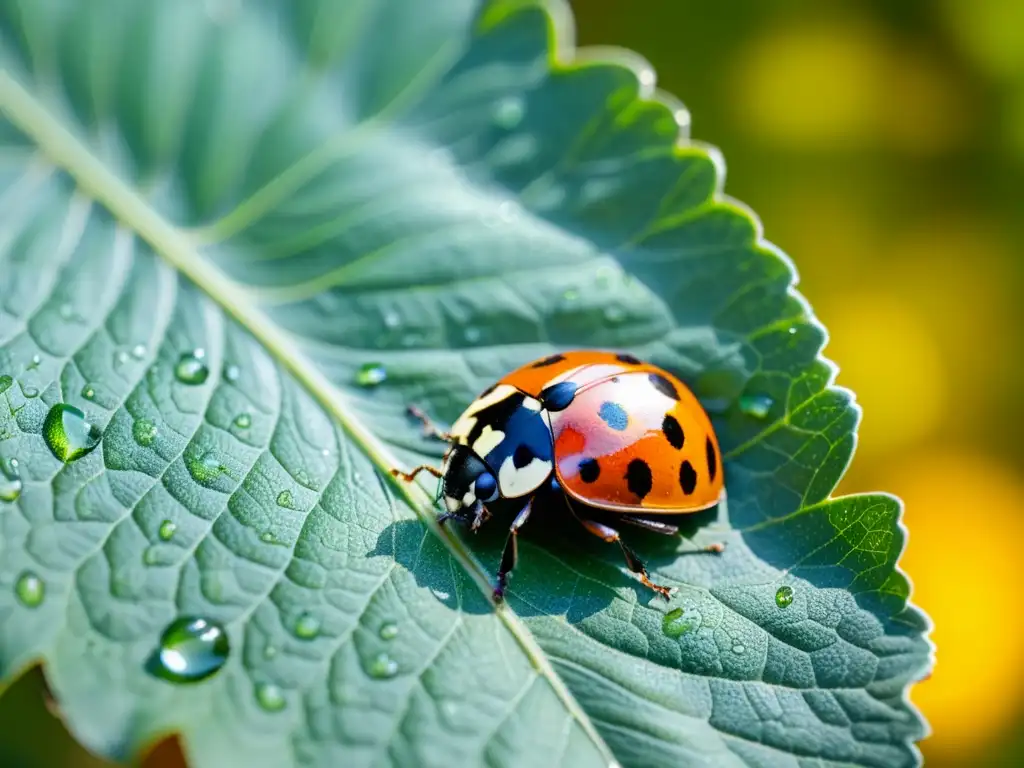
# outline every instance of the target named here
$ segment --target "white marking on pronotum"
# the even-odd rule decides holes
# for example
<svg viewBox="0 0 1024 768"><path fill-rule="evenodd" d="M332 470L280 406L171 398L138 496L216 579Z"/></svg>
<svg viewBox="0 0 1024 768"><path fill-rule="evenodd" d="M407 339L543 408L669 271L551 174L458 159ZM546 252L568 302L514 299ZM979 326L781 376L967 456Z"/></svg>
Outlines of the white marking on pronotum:
<svg viewBox="0 0 1024 768"><path fill-rule="evenodd" d="M551 462L534 457L529 464L521 468L515 467L513 457L510 456L503 462L499 471L499 484L503 497L510 498L518 497L531 492L540 486L550 474L552 467Z"/></svg>
<svg viewBox="0 0 1024 768"><path fill-rule="evenodd" d="M491 392L479 398L469 405L466 410L451 427L450 434L457 440L464 441L472 431L477 421L476 414L490 406L503 400L517 393L517 389L511 385L503 384L498 386Z"/></svg>
<svg viewBox="0 0 1024 768"><path fill-rule="evenodd" d="M448 512L456 512L461 508L461 504L459 500L450 496L445 495L444 500L445 506Z"/></svg>
<svg viewBox="0 0 1024 768"><path fill-rule="evenodd" d="M485 457L504 440L505 433L492 427L489 423L483 427L481 434L472 446L472 450L480 457Z"/></svg>

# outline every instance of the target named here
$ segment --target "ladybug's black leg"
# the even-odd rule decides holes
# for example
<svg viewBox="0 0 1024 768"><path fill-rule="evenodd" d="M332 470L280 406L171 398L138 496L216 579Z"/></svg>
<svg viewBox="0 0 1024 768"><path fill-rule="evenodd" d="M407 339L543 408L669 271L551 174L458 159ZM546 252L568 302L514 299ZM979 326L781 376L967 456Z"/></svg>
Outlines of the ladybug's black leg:
<svg viewBox="0 0 1024 768"><path fill-rule="evenodd" d="M623 522L661 534L671 536L678 534L679 530L677 526L645 518L628 515L623 515L619 517Z"/></svg>
<svg viewBox="0 0 1024 768"><path fill-rule="evenodd" d="M614 542L618 543L630 570L637 575L644 584L659 594L668 599L672 593L671 589L654 583L650 580L646 568L641 560L636 555L622 540L618 531L606 525L589 520L579 518L583 526L591 533L610 543Z"/></svg>
<svg viewBox="0 0 1024 768"><path fill-rule="evenodd" d="M517 541L518 531L527 521L532 510L533 499L531 498L517 516L510 527L509 535L506 541L497 577L497 585L493 593L495 601L500 603L504 598L508 574L514 569L518 556Z"/></svg>
<svg viewBox="0 0 1024 768"><path fill-rule="evenodd" d="M423 431L424 435L446 442L452 442L452 438L450 434L441 429L418 407L414 405L407 405L407 412L423 424Z"/></svg>

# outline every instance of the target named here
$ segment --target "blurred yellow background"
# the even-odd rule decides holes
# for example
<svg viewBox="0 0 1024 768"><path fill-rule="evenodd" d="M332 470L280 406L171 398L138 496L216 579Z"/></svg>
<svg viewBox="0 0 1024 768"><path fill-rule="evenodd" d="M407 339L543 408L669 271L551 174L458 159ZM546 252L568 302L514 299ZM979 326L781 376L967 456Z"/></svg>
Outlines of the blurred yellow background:
<svg viewBox="0 0 1024 768"><path fill-rule="evenodd" d="M1024 731L1013 726L1024 714L1024 619L1016 604L1024 530L1024 449L1016 431L1024 418L1024 398L1015 396L1024 366L1019 332L1024 309L1015 299L1024 283L1020 246L1024 229L1024 6L1023 0L862 0L766 2L762 0L574 0L580 44L617 44L639 51L656 67L661 87L679 97L693 113L693 137L720 147L729 165L727 191L759 212L768 237L791 255L801 273L801 288L833 335L826 354L841 365L839 383L854 389L865 411L858 451L842 491L887 490L903 496L911 537L903 565L915 583L915 601L934 617L938 664L933 677L916 688L911 697L925 710L935 733L921 745L930 767L1017 765L1024 754ZM40 724L4 737L6 751L24 766L102 766L61 735L53 737L31 679L18 684L0 704L0 720ZM171 749L148 766L176 764Z"/></svg>

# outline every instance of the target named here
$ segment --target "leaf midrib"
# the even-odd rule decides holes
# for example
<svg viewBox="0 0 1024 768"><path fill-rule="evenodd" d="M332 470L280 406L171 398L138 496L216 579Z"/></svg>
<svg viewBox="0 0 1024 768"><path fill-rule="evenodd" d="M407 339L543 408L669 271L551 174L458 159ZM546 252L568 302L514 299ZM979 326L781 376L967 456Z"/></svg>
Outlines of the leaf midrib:
<svg viewBox="0 0 1024 768"><path fill-rule="evenodd" d="M458 538L445 535L437 524L432 501L421 485L394 481L388 470L400 464L381 441L349 411L342 393L324 376L287 333L275 325L253 302L248 291L229 278L198 251L199 241L168 221L107 167L6 70L0 70L0 111L35 144L38 149L53 165L67 173L82 191L107 208L119 222L149 244L154 251L187 278L250 334L332 415L434 536L439 538L489 601L493 598L489 579L477 560ZM516 640L535 669L546 678L556 695L610 764L618 762L527 629L506 605L494 610L497 617Z"/></svg>

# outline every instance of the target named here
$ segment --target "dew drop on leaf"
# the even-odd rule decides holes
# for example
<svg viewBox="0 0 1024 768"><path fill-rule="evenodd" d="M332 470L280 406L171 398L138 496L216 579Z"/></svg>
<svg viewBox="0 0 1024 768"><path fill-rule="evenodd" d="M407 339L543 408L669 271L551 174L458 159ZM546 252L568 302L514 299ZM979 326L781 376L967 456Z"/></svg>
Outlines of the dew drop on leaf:
<svg viewBox="0 0 1024 768"><path fill-rule="evenodd" d="M399 631L397 625L391 622L389 622L382 625L379 630L379 636L385 640L391 640L398 636Z"/></svg>
<svg viewBox="0 0 1024 768"><path fill-rule="evenodd" d="M40 355L36 354L32 356L29 366L26 369L31 370L37 368L41 365L42 360Z"/></svg>
<svg viewBox="0 0 1024 768"><path fill-rule="evenodd" d="M175 366L174 373L178 381L190 385L200 385L206 382L209 376L209 369L205 361L205 351L198 349L182 355Z"/></svg>
<svg viewBox="0 0 1024 768"><path fill-rule="evenodd" d="M394 677L398 671L398 664L385 653L380 653L371 661L367 670L368 674L372 677L378 679L386 679Z"/></svg>
<svg viewBox="0 0 1024 768"><path fill-rule="evenodd" d="M13 459L10 463L4 463L0 462L0 502L15 502L20 496L22 491L23 485L17 469L17 464Z"/></svg>
<svg viewBox="0 0 1024 768"><path fill-rule="evenodd" d="M612 324L617 324L625 320L626 314L622 308L615 305L607 307L604 311L604 316L607 321Z"/></svg>
<svg viewBox="0 0 1024 768"><path fill-rule="evenodd" d="M384 313L383 318L384 325L388 328L393 329L397 328L402 323L397 313L390 310Z"/></svg>
<svg viewBox="0 0 1024 768"><path fill-rule="evenodd" d="M90 385L85 385L81 391L81 396L88 400L93 400L95 397L95 389Z"/></svg>
<svg viewBox="0 0 1024 768"><path fill-rule="evenodd" d="M663 633L669 637L676 638L680 637L697 629L700 625L702 617L699 612L691 610L685 610L682 608L675 608L665 614L662 623Z"/></svg>
<svg viewBox="0 0 1024 768"><path fill-rule="evenodd" d="M60 316L63 320L68 321L72 320L74 316L74 309L72 305L68 303L65 303L60 306L58 311Z"/></svg>
<svg viewBox="0 0 1024 768"><path fill-rule="evenodd" d="M53 406L47 414L43 426L43 437L49 449L58 460L67 463L87 455L98 445L102 437L102 430L87 421L83 412L71 405L61 403Z"/></svg>
<svg viewBox="0 0 1024 768"><path fill-rule="evenodd" d="M256 698L258 703L263 710L270 712L277 712L283 710L286 705L286 701L282 691L279 687L271 683L260 683L256 685L255 692Z"/></svg>
<svg viewBox="0 0 1024 768"><path fill-rule="evenodd" d="M39 391L37 387L29 385L30 386L23 386L22 391L23 395L28 398L34 398L39 395Z"/></svg>
<svg viewBox="0 0 1024 768"><path fill-rule="evenodd" d="M320 631L321 625L319 618L309 612L305 612L298 617L294 626L294 633L298 638L307 640L312 639L318 636Z"/></svg>
<svg viewBox="0 0 1024 768"><path fill-rule="evenodd" d="M376 386L382 383L386 380L387 376L386 370L382 364L374 362L364 364L357 369L355 377L355 381L359 386L368 388Z"/></svg>
<svg viewBox="0 0 1024 768"><path fill-rule="evenodd" d="M478 327L470 326L464 330L464 337L466 341L472 344L480 341L482 333Z"/></svg>
<svg viewBox="0 0 1024 768"><path fill-rule="evenodd" d="M732 652L737 655L742 655L746 651L745 647L741 644L736 644L732 646Z"/></svg>
<svg viewBox="0 0 1024 768"><path fill-rule="evenodd" d="M158 434L158 428L153 422L147 419L141 419L134 422L132 428L132 432L133 438L137 444L143 447L148 447L153 444Z"/></svg>
<svg viewBox="0 0 1024 768"><path fill-rule="evenodd" d="M2 394L8 390L13 384L13 378L9 375L2 375L0 378L0 394Z"/></svg>
<svg viewBox="0 0 1024 768"><path fill-rule="evenodd" d="M579 292L574 289L568 289L563 292L562 297L563 300L570 303L577 301L579 298Z"/></svg>
<svg viewBox="0 0 1024 768"><path fill-rule="evenodd" d="M521 123L525 114L525 104L523 98L516 96L508 96L496 102L493 110L492 117L494 124L499 127L510 131Z"/></svg>
<svg viewBox="0 0 1024 768"><path fill-rule="evenodd" d="M158 531L158 535L161 540L166 542L171 540L177 531L177 524L167 518L160 525Z"/></svg>
<svg viewBox="0 0 1024 768"><path fill-rule="evenodd" d="M170 623L163 632L157 649L147 664L148 671L155 676L176 683L192 683L208 678L222 668L229 656L229 640L222 626L213 621L197 617L182 617Z"/></svg>
<svg viewBox="0 0 1024 768"><path fill-rule="evenodd" d="M237 381L240 376L240 368L236 365L230 364L225 367L223 375L225 380L232 383Z"/></svg>
<svg viewBox="0 0 1024 768"><path fill-rule="evenodd" d="M765 395L745 395L740 397L739 402L740 411L746 415L759 419L763 419L768 416L774 403L773 399Z"/></svg>
<svg viewBox="0 0 1024 768"><path fill-rule="evenodd" d="M209 452L201 455L186 456L185 463L192 477L199 483L206 486L212 485L226 469L215 454Z"/></svg>
<svg viewBox="0 0 1024 768"><path fill-rule="evenodd" d="M289 509L293 508L294 504L294 496L290 490L282 490L278 495L276 499L278 506Z"/></svg>
<svg viewBox="0 0 1024 768"><path fill-rule="evenodd" d="M130 354L136 359L142 359L146 356L147 350L146 345L140 343L135 345L132 349Z"/></svg>
<svg viewBox="0 0 1024 768"><path fill-rule="evenodd" d="M785 608L792 604L794 597L794 591L792 587L787 585L783 585L778 588L775 595L775 601L778 607Z"/></svg>
<svg viewBox="0 0 1024 768"><path fill-rule="evenodd" d="M233 422L236 427L243 429L247 429L251 426L252 420L250 413L243 412L236 416Z"/></svg>
<svg viewBox="0 0 1024 768"><path fill-rule="evenodd" d="M45 583L35 574L29 571L25 571L18 578L15 585L15 593L19 601L25 606L31 608L35 608L42 604L45 596Z"/></svg>

